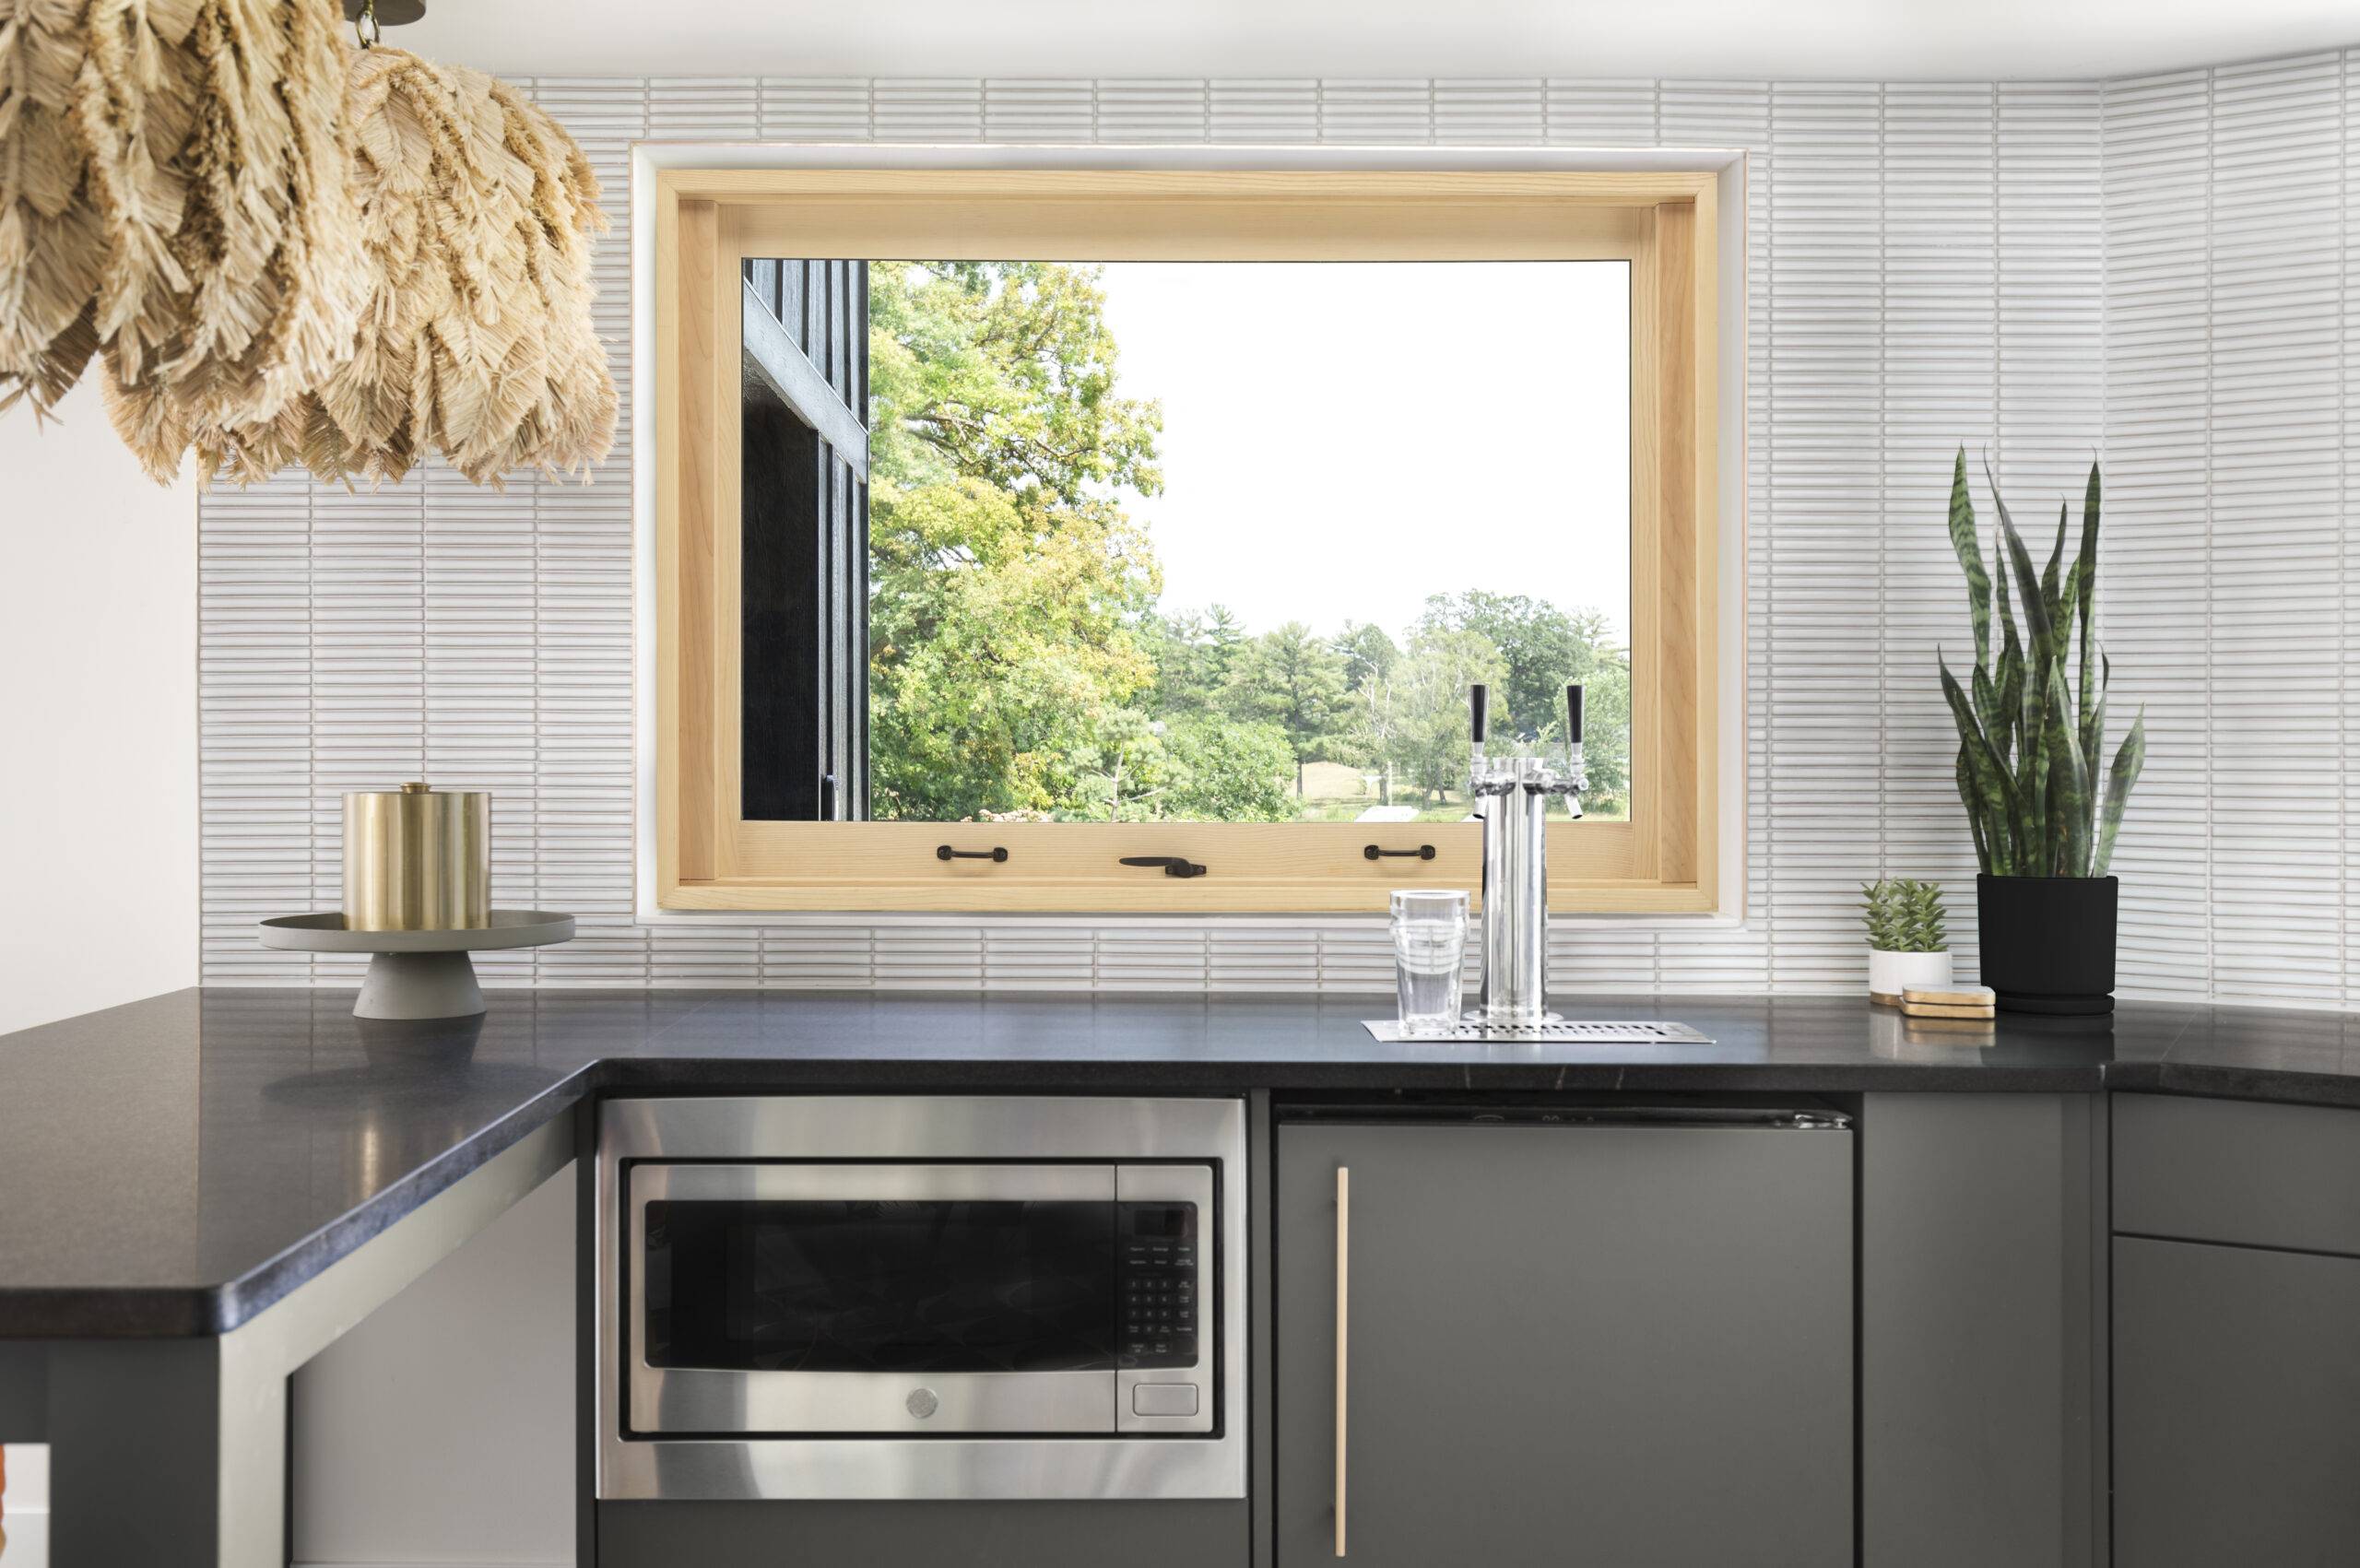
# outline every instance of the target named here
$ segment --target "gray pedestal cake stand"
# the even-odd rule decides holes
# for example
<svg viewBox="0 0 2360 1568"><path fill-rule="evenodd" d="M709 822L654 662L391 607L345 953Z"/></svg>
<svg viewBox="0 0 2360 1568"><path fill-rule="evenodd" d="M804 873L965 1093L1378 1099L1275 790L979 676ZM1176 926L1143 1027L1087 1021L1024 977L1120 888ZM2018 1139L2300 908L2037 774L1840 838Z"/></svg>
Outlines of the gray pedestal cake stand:
<svg viewBox="0 0 2360 1568"><path fill-rule="evenodd" d="M440 931L348 931L340 911L263 920L259 937L266 947L319 952L374 954L352 1011L363 1019L414 1020L466 1017L483 1013L488 1007L468 955L471 951L523 948L561 942L573 937L576 924L571 915L539 912L493 910L490 926Z"/></svg>

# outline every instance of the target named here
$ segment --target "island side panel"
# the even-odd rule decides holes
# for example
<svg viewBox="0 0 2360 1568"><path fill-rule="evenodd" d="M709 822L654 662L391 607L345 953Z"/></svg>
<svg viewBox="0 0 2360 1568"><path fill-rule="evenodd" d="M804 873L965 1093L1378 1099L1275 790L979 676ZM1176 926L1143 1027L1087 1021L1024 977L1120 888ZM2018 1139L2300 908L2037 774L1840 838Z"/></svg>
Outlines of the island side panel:
<svg viewBox="0 0 2360 1568"><path fill-rule="evenodd" d="M2096 1326L2101 1307L2104 1109L2094 1095L1926 1094L1864 1096L1860 1142L1861 1560L1866 1568L1952 1568L2006 1562L2019 1568L2088 1568L2103 1560L2105 1528L2101 1362Z"/></svg>

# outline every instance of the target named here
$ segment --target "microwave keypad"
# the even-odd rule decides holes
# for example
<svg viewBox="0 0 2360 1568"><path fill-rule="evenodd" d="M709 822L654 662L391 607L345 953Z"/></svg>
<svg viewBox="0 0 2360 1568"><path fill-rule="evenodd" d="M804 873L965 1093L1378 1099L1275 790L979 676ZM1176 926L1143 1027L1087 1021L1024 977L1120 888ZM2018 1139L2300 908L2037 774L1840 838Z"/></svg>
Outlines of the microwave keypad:
<svg viewBox="0 0 2360 1568"><path fill-rule="evenodd" d="M1193 1204L1125 1203L1119 1242L1120 1325L1120 1365L1125 1368L1186 1367L1197 1364L1199 1299L1196 1215Z"/></svg>

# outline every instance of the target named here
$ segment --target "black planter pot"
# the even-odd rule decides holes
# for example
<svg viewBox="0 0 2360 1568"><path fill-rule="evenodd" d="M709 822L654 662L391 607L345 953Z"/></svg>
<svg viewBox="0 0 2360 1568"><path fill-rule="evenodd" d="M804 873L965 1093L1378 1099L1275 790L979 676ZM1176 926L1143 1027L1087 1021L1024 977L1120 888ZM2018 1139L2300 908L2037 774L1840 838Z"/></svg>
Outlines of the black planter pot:
<svg viewBox="0 0 2360 1568"><path fill-rule="evenodd" d="M2103 1014L2113 1011L2118 878L2002 877L1985 874L1977 877L1981 983L1994 990L1999 1008L2027 1013L2083 1015Z"/></svg>

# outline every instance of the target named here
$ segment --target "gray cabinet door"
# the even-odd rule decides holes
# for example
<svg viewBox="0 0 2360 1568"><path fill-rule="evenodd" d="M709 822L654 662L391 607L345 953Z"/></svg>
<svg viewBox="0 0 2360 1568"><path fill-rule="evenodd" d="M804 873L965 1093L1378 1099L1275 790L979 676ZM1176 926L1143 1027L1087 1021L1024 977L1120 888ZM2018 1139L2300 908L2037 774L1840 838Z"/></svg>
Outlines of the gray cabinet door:
<svg viewBox="0 0 2360 1568"><path fill-rule="evenodd" d="M1280 1126L1277 1194L1277 1545L1280 1568L1335 1559L1335 1475L1343 1444L1348 1560L1374 1567L1713 1564L1847 1564L1853 1559L1852 1137L1831 1130L1316 1125ZM1337 1273L1338 1170L1350 1171L1348 1292L1339 1315ZM1348 1340L1339 1431L1337 1342L1340 1317Z"/></svg>
<svg viewBox="0 0 2360 1568"><path fill-rule="evenodd" d="M2125 1237L2114 1248L2115 1542L2118 1568L2248 1563L2285 1568L2360 1562L2360 1260Z"/></svg>

